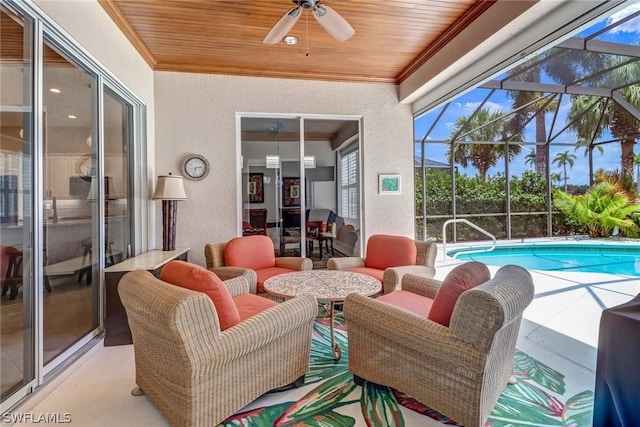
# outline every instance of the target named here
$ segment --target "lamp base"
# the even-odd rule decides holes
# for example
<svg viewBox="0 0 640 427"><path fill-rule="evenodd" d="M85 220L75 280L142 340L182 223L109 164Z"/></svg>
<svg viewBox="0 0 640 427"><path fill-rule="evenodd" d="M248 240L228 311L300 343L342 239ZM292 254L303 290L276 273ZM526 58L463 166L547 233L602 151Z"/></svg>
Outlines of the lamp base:
<svg viewBox="0 0 640 427"><path fill-rule="evenodd" d="M176 223L177 213L177 200L162 200L163 224L163 251L171 251L175 250Z"/></svg>

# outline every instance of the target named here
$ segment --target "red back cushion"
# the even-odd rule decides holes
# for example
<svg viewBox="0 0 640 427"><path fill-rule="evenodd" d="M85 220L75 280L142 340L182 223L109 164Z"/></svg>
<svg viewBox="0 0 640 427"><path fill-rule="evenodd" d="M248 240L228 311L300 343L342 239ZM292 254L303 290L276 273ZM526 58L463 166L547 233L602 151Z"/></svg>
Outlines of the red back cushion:
<svg viewBox="0 0 640 427"><path fill-rule="evenodd" d="M365 266L371 268L375 268L383 270L390 267L412 265L416 264L417 249L414 241L407 237L390 235L377 234L370 237L367 243L365 262Z"/></svg>
<svg viewBox="0 0 640 427"><path fill-rule="evenodd" d="M445 326L449 326L451 316L458 297L465 291L486 282L490 279L490 273L486 265L479 262L470 262L460 265L451 270L444 280L436 295L430 312L428 318Z"/></svg>
<svg viewBox="0 0 640 427"><path fill-rule="evenodd" d="M232 239L225 245L224 252L224 262L225 266L232 266L258 270L275 266L275 254L272 240L266 236L261 235L259 236L251 236L237 237Z"/></svg>
<svg viewBox="0 0 640 427"><path fill-rule="evenodd" d="M220 329L224 330L240 322L240 315L226 286L216 274L203 267L183 261L177 260L168 263L162 268L161 272L160 279L171 284L192 290L202 292L208 295L214 304L220 324Z"/></svg>

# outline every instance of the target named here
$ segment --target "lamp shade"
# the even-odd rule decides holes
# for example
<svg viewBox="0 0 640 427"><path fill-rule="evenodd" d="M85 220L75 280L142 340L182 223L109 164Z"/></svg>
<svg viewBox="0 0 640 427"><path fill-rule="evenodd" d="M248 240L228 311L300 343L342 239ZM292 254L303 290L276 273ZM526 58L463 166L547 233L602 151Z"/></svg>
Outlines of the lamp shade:
<svg viewBox="0 0 640 427"><path fill-rule="evenodd" d="M161 200L186 200L187 198L184 188L182 176L173 175L169 174L170 175L164 175L158 176L157 181L156 188L152 197L152 199Z"/></svg>
<svg viewBox="0 0 640 427"><path fill-rule="evenodd" d="M105 194L105 198L108 200L114 200L118 198L114 190L114 186L113 177L109 176L104 176ZM98 198L98 177L92 175L91 182L89 192L87 198L88 201L96 201Z"/></svg>

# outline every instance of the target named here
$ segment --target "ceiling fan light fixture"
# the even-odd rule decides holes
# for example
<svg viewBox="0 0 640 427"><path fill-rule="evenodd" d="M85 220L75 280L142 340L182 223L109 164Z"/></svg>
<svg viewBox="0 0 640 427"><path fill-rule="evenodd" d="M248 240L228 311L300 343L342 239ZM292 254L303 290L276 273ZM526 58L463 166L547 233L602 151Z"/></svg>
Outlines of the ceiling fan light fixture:
<svg viewBox="0 0 640 427"><path fill-rule="evenodd" d="M298 20L304 10L310 11L323 28L334 38L339 41L345 41L354 35L355 31L347 21L330 7L323 4L320 4L321 0L291 0L296 6L285 13L273 26L263 41L264 44L276 44L281 40L285 42L284 38Z"/></svg>
<svg viewBox="0 0 640 427"><path fill-rule="evenodd" d="M294 45L298 44L298 39L296 36L290 35L286 35L282 40L284 44L289 45Z"/></svg>

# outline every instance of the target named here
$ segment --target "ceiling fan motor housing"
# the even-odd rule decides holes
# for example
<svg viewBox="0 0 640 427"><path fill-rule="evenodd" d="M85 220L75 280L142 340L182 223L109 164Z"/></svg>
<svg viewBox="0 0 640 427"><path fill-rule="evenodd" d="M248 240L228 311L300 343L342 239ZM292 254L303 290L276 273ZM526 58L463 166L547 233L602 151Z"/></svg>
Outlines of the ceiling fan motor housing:
<svg viewBox="0 0 640 427"><path fill-rule="evenodd" d="M304 9L311 9L315 8L316 4L320 0L293 0L293 2Z"/></svg>

